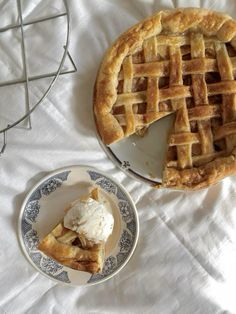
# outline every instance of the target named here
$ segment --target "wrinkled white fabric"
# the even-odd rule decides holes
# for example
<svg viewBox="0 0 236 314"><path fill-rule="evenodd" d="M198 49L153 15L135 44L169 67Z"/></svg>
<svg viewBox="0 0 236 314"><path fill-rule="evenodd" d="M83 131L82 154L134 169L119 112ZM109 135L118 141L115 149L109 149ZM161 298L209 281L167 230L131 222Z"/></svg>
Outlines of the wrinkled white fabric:
<svg viewBox="0 0 236 314"><path fill-rule="evenodd" d="M222 182L208 189L196 192L182 192L152 189L148 186L135 181L117 169L104 153L96 139L92 111L93 84L103 53L119 34L135 23L158 10L186 6L200 6L227 12L236 18L236 2L232 0L213 1L129 0L68 0L71 13L71 38L70 51L78 69L77 73L60 77L52 91L32 115L32 130L28 131L19 128L8 132L8 145L5 153L0 159L0 294L0 313L55 313L154 313L169 314L174 313L185 314L236 313L236 204L236 177L227 178ZM91 287L71 287L57 284L37 272L27 261L20 249L17 234L17 226L19 211L24 198L31 187L46 174L55 169L72 164L84 164L94 166L112 175L125 186L131 195L137 207L140 221L140 236L137 248L132 258L125 268L116 276L103 284ZM25 17L30 20L31 16L43 16L58 12L54 8L58 3L52 0L49 8L45 5L45 1L26 1ZM32 44L31 49L38 61L45 56L46 63L32 62L31 70L36 73L49 63L53 65L53 58L47 55L43 44L39 50ZM43 91L43 82L34 82L30 95L33 102ZM6 41L1 47L1 59L14 57L14 50L9 54L4 49L8 48ZM34 26L39 36L45 36L45 41L51 39L42 26ZM5 13L11 1L2 1L1 16ZM0 27L15 21L15 12L7 21L2 20ZM3 70L18 74L17 67L9 68ZM7 95L1 95L1 104L8 101ZM3 106L0 113L5 117ZM8 102L8 107L16 105Z"/></svg>

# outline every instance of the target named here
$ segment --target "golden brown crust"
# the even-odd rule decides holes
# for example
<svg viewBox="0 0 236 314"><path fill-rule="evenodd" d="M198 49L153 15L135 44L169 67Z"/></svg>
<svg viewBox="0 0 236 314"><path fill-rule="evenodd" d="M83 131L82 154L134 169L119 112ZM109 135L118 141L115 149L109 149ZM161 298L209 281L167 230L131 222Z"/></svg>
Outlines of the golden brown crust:
<svg viewBox="0 0 236 314"><path fill-rule="evenodd" d="M49 234L45 236L38 246L38 249L54 259L60 263L64 265L77 270L89 272L93 274L102 271L103 264L104 260L105 248L105 243L94 244L83 236L75 232L64 227L63 222L60 222ZM89 195L79 198L82 200L86 200L90 197L98 201L99 199L99 188L93 188ZM65 210L66 213L71 207L71 204ZM80 245L79 247L78 242Z"/></svg>
<svg viewBox="0 0 236 314"><path fill-rule="evenodd" d="M145 38L156 34L160 32L161 28L160 20L161 16L158 14L134 26L122 35L118 39L107 52L100 67L94 90L94 110L97 128L101 137L105 144L110 144L124 137L124 132L117 121L110 112L117 98L117 93L116 89L118 84L118 75L124 58L129 54L131 54L141 46Z"/></svg>
<svg viewBox="0 0 236 314"><path fill-rule="evenodd" d="M195 190L207 187L211 185L216 183L221 180L226 176L231 175L236 172L236 149L234 149L231 155L227 157L218 158L213 161L206 164L206 165L189 169L178 170L174 168L166 168L164 172L163 179L163 187L179 189L190 190Z"/></svg>
<svg viewBox="0 0 236 314"><path fill-rule="evenodd" d="M144 40L152 36L157 35L163 30L177 34L185 31L190 28L198 28L206 35L217 35L221 41L227 41L233 37L236 33L231 17L223 14L205 9L191 8L180 9L161 11L132 27L118 38L105 55L102 63L100 67L95 85L94 94L94 110L97 128L101 137L105 144L110 144L123 138L124 132L111 113L111 109L117 98L117 86L118 82L117 78L123 62L126 56L132 54L142 46ZM223 28L222 25L228 20L230 20Z"/></svg>
<svg viewBox="0 0 236 314"><path fill-rule="evenodd" d="M184 189L195 189L204 187L217 182L224 177L234 173L236 169L233 149L236 145L234 120L235 113L232 108L236 106L234 95L236 91L236 83L233 77L236 67L236 57L228 55L225 43L230 43L232 47L236 48L236 22L230 16L205 9L193 8L161 11L136 25L120 36L107 52L99 70L94 90L94 113L99 134L105 144L110 144L132 134L174 111L177 112L174 131L170 138L169 144L176 147L178 160L167 160L163 181L163 186ZM143 77L147 78L147 89L132 91L132 81ZM156 62L157 45L167 42L170 48L170 58L166 57L167 53L165 49L160 50L161 62ZM205 79L205 72L211 73L219 72L221 80L209 84ZM132 58L141 48L143 49L145 62L132 63ZM210 103L207 97L222 94L223 109L216 103ZM132 104L141 104L146 102L147 108L145 113L133 112ZM223 138L226 142L226 147L219 152L215 149L213 144ZM223 117L223 125L212 130L211 119ZM169 87L158 89L159 78L165 78L169 76ZM181 53L188 44L191 48L190 52L191 60L182 58ZM185 85L182 80L184 75L191 75L192 85ZM194 98L195 107L188 109L186 102L186 98ZM192 145L201 145L201 153L191 154ZM118 84L121 79L124 80L123 93L118 95ZM192 131L191 122L196 123L199 132ZM125 112L119 112L119 108L124 104L126 105ZM209 50L210 57L205 56L205 49ZM168 107L167 101L171 102L171 108ZM209 36L213 44L207 41ZM152 39L157 36L158 42ZM168 38L168 34L176 36ZM158 103L159 109L155 108ZM188 32L190 36L185 36Z"/></svg>
<svg viewBox="0 0 236 314"><path fill-rule="evenodd" d="M59 223L54 229L51 233L50 233L42 240L38 246L38 249L54 259L60 263L64 265L77 270L86 271L92 273L96 273L102 271L103 261L104 249L103 245L95 245L91 248L85 249L79 247L71 244L71 240L75 240L77 236L76 232L71 231L63 226L63 223ZM70 238L68 237L68 233L74 233L74 236ZM67 235L67 240L61 239L63 235Z"/></svg>

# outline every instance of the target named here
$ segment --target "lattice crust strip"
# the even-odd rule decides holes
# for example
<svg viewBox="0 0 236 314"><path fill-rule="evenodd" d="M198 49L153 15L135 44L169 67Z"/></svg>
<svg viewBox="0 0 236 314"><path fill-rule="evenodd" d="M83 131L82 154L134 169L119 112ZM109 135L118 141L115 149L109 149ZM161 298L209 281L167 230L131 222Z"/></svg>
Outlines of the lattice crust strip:
<svg viewBox="0 0 236 314"><path fill-rule="evenodd" d="M181 98L177 99L173 99L171 102L174 111L176 111L176 116L174 130L177 135L183 134L188 134L190 131L190 126L189 122L187 109L186 102L185 98ZM181 86L183 85L182 72L182 57L181 52L179 47L175 46L170 46L170 80L169 85L170 87ZM183 168L192 166L191 149L191 143L187 145L183 139L182 145L178 145L177 148L178 167Z"/></svg>
<svg viewBox="0 0 236 314"><path fill-rule="evenodd" d="M175 122L169 138L169 146L164 176L163 185L184 188L199 188L210 184L235 171L234 151L236 146L236 82L234 78L236 71L236 22L228 16L202 9L182 9L171 11L163 11L144 21L123 34L111 48L102 65L99 73L95 90L95 112L98 128L104 142L108 144L131 135L163 117L175 112Z"/></svg>

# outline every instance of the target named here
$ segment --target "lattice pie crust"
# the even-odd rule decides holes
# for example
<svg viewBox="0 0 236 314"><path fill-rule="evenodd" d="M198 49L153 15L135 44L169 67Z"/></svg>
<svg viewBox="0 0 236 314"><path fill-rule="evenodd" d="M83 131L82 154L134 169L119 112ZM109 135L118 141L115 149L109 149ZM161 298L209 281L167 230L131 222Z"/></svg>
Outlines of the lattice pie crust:
<svg viewBox="0 0 236 314"><path fill-rule="evenodd" d="M98 131L104 143L109 144L118 141L135 133L142 133L152 123L169 114L175 113L175 122L169 138L169 145L163 177L162 187L166 187L186 189L198 189L217 182L221 179L236 172L236 101L235 97L236 89L235 73L236 69L236 21L226 15L204 9L188 8L160 12L136 25L120 36L107 52L101 65L95 86L94 97L94 110Z"/></svg>

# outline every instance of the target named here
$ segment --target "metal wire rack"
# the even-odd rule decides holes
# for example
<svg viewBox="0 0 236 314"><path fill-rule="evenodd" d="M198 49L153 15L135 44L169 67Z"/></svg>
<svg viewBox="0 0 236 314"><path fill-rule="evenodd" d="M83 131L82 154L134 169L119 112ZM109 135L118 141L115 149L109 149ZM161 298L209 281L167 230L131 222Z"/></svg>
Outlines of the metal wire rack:
<svg viewBox="0 0 236 314"><path fill-rule="evenodd" d="M0 129L0 133L3 137L3 143L0 149L0 156L4 153L7 143L7 131L16 126L28 118L28 129L32 128L31 118L31 114L41 102L45 99L55 83L59 75L73 73L77 71L76 66L68 50L70 33L70 18L68 5L66 0L61 0L64 5L64 11L57 14L25 22L23 18L22 5L22 0L16 0L17 7L17 11L19 23L0 28L0 33L6 32L13 29L20 29L21 37L21 48L23 68L23 78L15 80L8 81L4 81L0 83L0 88L6 86L14 85L19 84L24 84L25 88L25 106L26 110L25 114L15 121L15 122L7 124L4 128ZM63 45L64 51L58 67L55 72L46 73L41 75L29 76L28 68L27 63L27 56L25 46L25 37L24 28L27 26L51 20L57 19L64 16L66 19L66 39L64 47ZM53 78L42 97L33 105L30 104L29 89L29 82L32 81L41 79L50 78L51 77ZM71 64L72 69L68 70L62 70L66 57L67 57Z"/></svg>

